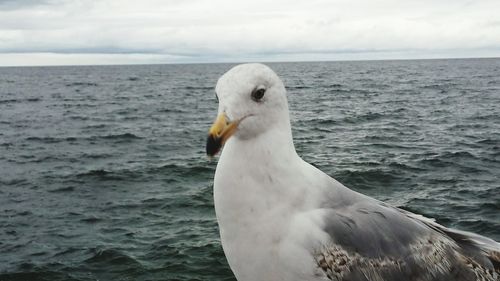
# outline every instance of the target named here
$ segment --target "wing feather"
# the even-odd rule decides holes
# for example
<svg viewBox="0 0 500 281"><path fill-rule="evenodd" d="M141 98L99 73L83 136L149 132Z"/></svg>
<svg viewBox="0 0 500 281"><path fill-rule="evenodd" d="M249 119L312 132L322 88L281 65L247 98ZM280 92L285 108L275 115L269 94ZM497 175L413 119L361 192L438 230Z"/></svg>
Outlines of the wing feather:
<svg viewBox="0 0 500 281"><path fill-rule="evenodd" d="M329 279L338 281L345 280L389 281L404 280L461 280L465 281L474 280L500 281L499 265L500 261L500 247L498 243L488 238L472 233L450 229L440 225L433 220L407 211L390 206L384 203L359 194L355 199L349 200L343 205L337 205L327 209L324 226L324 231L328 233L331 238L331 242L315 253L315 259L318 265Z"/></svg>

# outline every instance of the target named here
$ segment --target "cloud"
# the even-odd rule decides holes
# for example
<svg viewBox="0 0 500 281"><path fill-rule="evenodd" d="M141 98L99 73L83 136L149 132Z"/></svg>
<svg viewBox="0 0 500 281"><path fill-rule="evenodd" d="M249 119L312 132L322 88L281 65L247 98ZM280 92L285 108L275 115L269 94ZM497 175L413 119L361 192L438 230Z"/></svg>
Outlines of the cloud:
<svg viewBox="0 0 500 281"><path fill-rule="evenodd" d="M437 1L383 0L379 1L315 0L306 1L264 0L244 1L216 0L212 1L190 0L166 0L122 1L114 0L4 1L0 1L0 51L3 57L16 54L18 58L30 54L59 54L61 58L65 55L97 55L122 56L125 63L132 57L136 58L150 55L164 63L174 61L218 61L300 59L403 58L446 56L500 56L500 28L496 11L500 10L500 1L479 1L449 0Z"/></svg>
<svg viewBox="0 0 500 281"><path fill-rule="evenodd" d="M20 9L26 7L33 7L41 5L45 5L50 3L49 0L0 0L0 9L5 10L13 10Z"/></svg>

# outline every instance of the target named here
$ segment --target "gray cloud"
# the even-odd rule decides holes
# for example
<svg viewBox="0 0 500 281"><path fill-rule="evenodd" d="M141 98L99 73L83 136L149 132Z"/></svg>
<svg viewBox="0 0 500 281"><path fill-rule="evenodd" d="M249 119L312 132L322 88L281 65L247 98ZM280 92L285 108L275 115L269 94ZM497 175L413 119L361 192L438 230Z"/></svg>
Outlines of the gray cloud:
<svg viewBox="0 0 500 281"><path fill-rule="evenodd" d="M314 59L356 59L415 58L445 56L500 56L500 27L496 11L500 10L500 2L487 0L477 1L450 0L436 1L385 0L377 1L318 0L294 1L276 0L272 2L262 0L246 1L216 0L212 1L148 0L140 1L96 0L22 1L0 0L0 65L21 58L51 58L56 60L75 59L79 54L91 61L101 62L104 54L117 61L121 55L124 64L148 57L160 62L249 60Z"/></svg>
<svg viewBox="0 0 500 281"><path fill-rule="evenodd" d="M0 0L0 10L15 10L22 9L31 8L48 5L53 5L58 3L57 1L53 0L4 0Z"/></svg>

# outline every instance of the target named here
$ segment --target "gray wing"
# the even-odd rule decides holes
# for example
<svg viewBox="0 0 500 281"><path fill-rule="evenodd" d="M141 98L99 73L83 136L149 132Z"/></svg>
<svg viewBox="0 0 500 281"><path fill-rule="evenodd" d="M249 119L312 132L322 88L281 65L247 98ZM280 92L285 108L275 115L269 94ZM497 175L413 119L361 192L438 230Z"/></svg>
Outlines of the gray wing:
<svg viewBox="0 0 500 281"><path fill-rule="evenodd" d="M477 280L500 281L500 244L488 238L474 234L445 228L432 220L391 206L352 191L342 205L328 206L324 229L331 236L331 243L314 253L317 264L330 280L376 281L417 280L423 281L432 280Z"/></svg>

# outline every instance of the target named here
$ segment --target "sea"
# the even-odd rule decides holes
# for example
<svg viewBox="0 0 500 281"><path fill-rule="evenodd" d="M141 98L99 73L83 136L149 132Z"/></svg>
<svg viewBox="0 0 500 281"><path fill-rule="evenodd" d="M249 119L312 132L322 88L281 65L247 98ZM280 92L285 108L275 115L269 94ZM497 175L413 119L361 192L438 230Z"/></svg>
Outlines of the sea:
<svg viewBox="0 0 500 281"><path fill-rule="evenodd" d="M0 67L0 281L21 280L235 280L222 251L213 204L213 179L217 158L210 160L205 154L207 131L216 116L217 106L214 89L217 78L236 64L188 64L180 65L65 66L49 67ZM500 59L447 59L443 60L416 60L268 63L284 81L287 89L295 145L299 155L350 188L394 205L435 219L442 225L478 233L500 241Z"/></svg>

